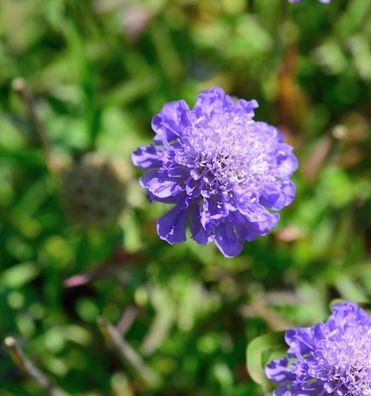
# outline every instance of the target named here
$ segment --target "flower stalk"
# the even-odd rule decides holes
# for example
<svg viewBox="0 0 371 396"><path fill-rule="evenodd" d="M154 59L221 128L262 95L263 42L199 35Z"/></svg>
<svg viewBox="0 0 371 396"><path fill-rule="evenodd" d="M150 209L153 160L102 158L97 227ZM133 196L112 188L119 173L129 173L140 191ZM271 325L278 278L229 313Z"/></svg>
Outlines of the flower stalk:
<svg viewBox="0 0 371 396"><path fill-rule="evenodd" d="M66 392L57 386L44 374L26 357L14 338L10 336L5 338L4 343L10 355L17 367L31 378L44 390L47 395L52 396L69 396Z"/></svg>
<svg viewBox="0 0 371 396"><path fill-rule="evenodd" d="M35 106L34 100L31 93L28 89L26 83L24 79L20 77L13 80L12 85L13 90L17 93L21 100L24 106L35 133L38 141L40 144L44 154L47 167L51 173L58 173L62 170L64 165L60 159L55 157L55 156L52 152L52 146L50 140L38 115Z"/></svg>
<svg viewBox="0 0 371 396"><path fill-rule="evenodd" d="M139 379L142 384L149 388L156 388L160 386L161 381L157 374L148 366L145 363L141 357L122 337L119 331L103 317L98 318L98 326L103 336L109 345L126 367L132 371Z"/></svg>

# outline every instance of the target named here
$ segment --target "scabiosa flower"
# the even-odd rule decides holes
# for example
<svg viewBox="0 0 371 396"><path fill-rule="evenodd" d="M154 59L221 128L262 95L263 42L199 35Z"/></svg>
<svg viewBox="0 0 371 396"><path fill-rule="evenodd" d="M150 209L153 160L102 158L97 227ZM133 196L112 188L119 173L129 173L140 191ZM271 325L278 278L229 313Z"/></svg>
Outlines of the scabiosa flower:
<svg viewBox="0 0 371 396"><path fill-rule="evenodd" d="M278 396L323 396L327 395L348 396L362 396L371 395L371 316L354 303L346 302L332 306L332 314L326 323L320 323L312 327L291 329L286 332L286 342L289 346L288 356L281 359L275 359L266 366L267 377L280 385L273 395Z"/></svg>
<svg viewBox="0 0 371 396"><path fill-rule="evenodd" d="M133 164L147 171L140 181L142 186L147 189L150 199L175 205L173 208L157 221L157 229L159 236L171 244L184 241L186 237L186 229L188 224L193 239L201 245L214 241L224 255L230 257L240 254L243 241L250 241L269 232L278 222L279 214L270 210L278 211L292 202L295 192L294 184L289 179L297 167L297 160L292 151L292 147L283 142L280 132L275 128L263 122L253 121L254 110L258 105L255 100L249 101L241 99L235 102L220 88L213 88L199 93L194 107L191 111L184 100L167 103L152 121L152 127L155 133L154 144L138 148L132 155Z"/></svg>

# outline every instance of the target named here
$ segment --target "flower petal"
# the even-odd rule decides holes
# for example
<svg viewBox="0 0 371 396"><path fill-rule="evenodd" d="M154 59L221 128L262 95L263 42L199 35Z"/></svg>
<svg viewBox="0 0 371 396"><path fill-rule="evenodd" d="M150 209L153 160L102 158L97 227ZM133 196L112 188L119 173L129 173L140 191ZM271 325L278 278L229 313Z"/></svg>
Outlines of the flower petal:
<svg viewBox="0 0 371 396"><path fill-rule="evenodd" d="M231 97L225 94L222 88L214 87L207 90L201 92L197 97L196 103L192 111L196 114L197 117L201 117L205 116L210 117L215 114L219 114L229 110L233 106L233 102Z"/></svg>
<svg viewBox="0 0 371 396"><path fill-rule="evenodd" d="M165 198L179 194L183 190L179 184L179 179L172 179L167 177L161 176L158 171L152 171L154 172L149 172L144 175L140 180L141 185L145 188L156 198Z"/></svg>
<svg viewBox="0 0 371 396"><path fill-rule="evenodd" d="M243 247L240 241L236 237L233 233L233 225L228 223L222 223L216 228L215 237L215 243L224 256L228 258L238 256L241 252Z"/></svg>
<svg viewBox="0 0 371 396"><path fill-rule="evenodd" d="M279 149L276 154L277 158L277 169L279 177L284 178L288 178L297 170L298 166L298 161L296 157L292 152L292 147L286 144L282 143Z"/></svg>
<svg viewBox="0 0 371 396"><path fill-rule="evenodd" d="M234 232L238 237L240 241L252 241L259 237L268 233L277 223L279 219L279 214L266 212L264 220L256 222L252 222L245 216L239 212L235 212L230 220L233 220L234 228Z"/></svg>
<svg viewBox="0 0 371 396"><path fill-rule="evenodd" d="M264 206L271 209L276 210L280 210L285 207L289 205L293 200L295 196L296 189L294 183L290 180L283 180L279 182L267 184L264 188L263 193L260 198L259 202Z"/></svg>
<svg viewBox="0 0 371 396"><path fill-rule="evenodd" d="M201 221L201 215L200 206L198 202L192 212L190 226L192 238L193 239L198 243L204 245L209 244L210 240L205 229L203 227Z"/></svg>
<svg viewBox="0 0 371 396"><path fill-rule="evenodd" d="M144 146L140 147L135 151L133 152L131 157L133 164L137 166L142 169L146 170L152 168L160 167L162 164L160 157L160 150L156 148L156 147L152 145L147 145L149 146Z"/></svg>
<svg viewBox="0 0 371 396"><path fill-rule="evenodd" d="M156 133L158 135L155 139L155 143L159 144L163 144L174 140L181 136L183 132L184 128L190 125L190 111L187 103L183 100L168 103L164 105L161 111L152 118L152 128Z"/></svg>
<svg viewBox="0 0 371 396"><path fill-rule="evenodd" d="M157 225L157 232L161 239L166 240L169 244L173 244L178 242L182 242L186 240L186 228L188 220L189 214L188 210L180 210L176 207L169 211L158 220Z"/></svg>
<svg viewBox="0 0 371 396"><path fill-rule="evenodd" d="M270 215L266 208L255 201L253 203L250 198L246 198L242 195L237 198L236 205L240 213L242 213L246 219L247 219L251 222L266 222Z"/></svg>
<svg viewBox="0 0 371 396"><path fill-rule="evenodd" d="M286 343L290 346L289 353L293 353L297 356L301 356L310 353L313 349L313 338L311 328L297 328L295 329L290 329L286 331L285 335L285 339Z"/></svg>
<svg viewBox="0 0 371 396"><path fill-rule="evenodd" d="M295 378L295 376L291 373L289 367L288 369L289 364L289 360L285 357L281 359L275 359L270 362L265 368L265 372L268 379L274 382L279 383L291 380Z"/></svg>
<svg viewBox="0 0 371 396"><path fill-rule="evenodd" d="M258 102L254 100L247 101L243 99L240 99L235 102L233 109L236 114L241 114L245 117L248 116L253 119L254 113L254 109L258 107L259 107Z"/></svg>

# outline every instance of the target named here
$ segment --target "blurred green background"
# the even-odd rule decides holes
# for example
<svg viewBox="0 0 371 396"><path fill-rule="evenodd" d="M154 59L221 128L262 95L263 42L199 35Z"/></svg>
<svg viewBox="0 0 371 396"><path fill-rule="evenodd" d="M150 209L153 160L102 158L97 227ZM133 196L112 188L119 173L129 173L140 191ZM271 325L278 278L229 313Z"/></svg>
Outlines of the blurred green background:
<svg viewBox="0 0 371 396"><path fill-rule="evenodd" d="M366 302L371 298L371 173L370 169L371 81L371 2L367 0L335 0L328 6L313 0L291 5L285 0L0 0L0 336L13 335L28 357L68 394L86 396L101 395L222 396L263 395L261 388L252 381L246 369L246 346L255 336L292 326L310 325L327 317L330 302L336 298ZM185 98L191 106L199 90L218 85L234 96L260 101L255 118L279 126L300 160L300 168L294 177L297 188L296 202L282 211L279 226L269 235L246 245L241 257L225 260L213 245L200 247L191 241L170 247L156 236L155 220L169 208L159 204L149 204L136 179L141 175L130 164L130 151L152 140L150 119L167 101ZM107 345L95 322L100 315L115 325L140 359L162 382L154 388L139 379L144 374L127 368ZM2 345L0 349L0 396L37 396L46 394L33 380L19 372ZM78 166L88 151L118 164L120 177L95 176L95 166L84 173ZM11 85L17 76L25 79L34 113L40 118L41 129ZM118 208L105 197L117 187L126 200ZM104 216L109 211L118 219L102 226L94 216ZM67 207L80 204L79 192L86 188L89 195L76 212ZM67 173L78 185L66 187ZM83 220L76 214L81 209L87 213ZM106 167L108 174L116 171Z"/></svg>

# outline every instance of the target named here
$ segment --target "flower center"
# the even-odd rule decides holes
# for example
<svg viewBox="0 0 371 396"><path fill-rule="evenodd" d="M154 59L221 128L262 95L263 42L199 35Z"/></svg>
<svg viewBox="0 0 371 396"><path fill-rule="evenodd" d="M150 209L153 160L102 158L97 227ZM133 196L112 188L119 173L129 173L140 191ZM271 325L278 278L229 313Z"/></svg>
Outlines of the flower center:
<svg viewBox="0 0 371 396"><path fill-rule="evenodd" d="M341 332L337 330L333 332L324 340L320 341L319 349L314 353L315 361L310 363L310 374L314 377L320 379L330 379L333 389L340 389L344 387L355 395L371 395L370 373L371 361L371 335L370 331L362 327L360 328L348 328Z"/></svg>
<svg viewBox="0 0 371 396"><path fill-rule="evenodd" d="M260 190L263 183L276 180L269 171L269 161L271 154L267 148L266 136L260 134L253 126L251 122L242 117L230 119L214 116L206 125L199 121L195 123L185 131L176 150L175 162L191 168L191 176L196 180L200 180L208 184L208 189L213 191L244 190L250 193Z"/></svg>

